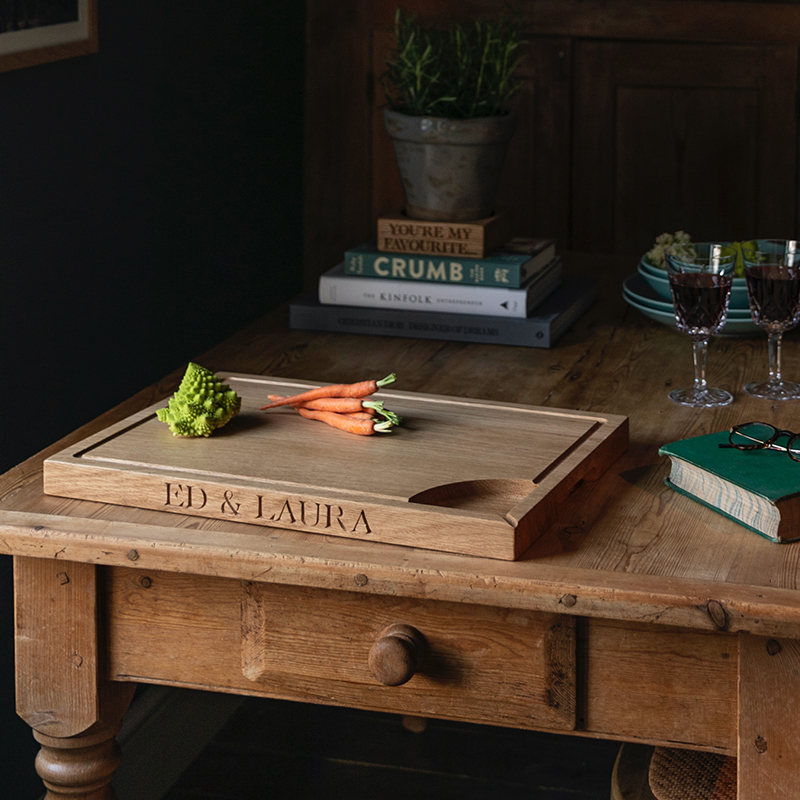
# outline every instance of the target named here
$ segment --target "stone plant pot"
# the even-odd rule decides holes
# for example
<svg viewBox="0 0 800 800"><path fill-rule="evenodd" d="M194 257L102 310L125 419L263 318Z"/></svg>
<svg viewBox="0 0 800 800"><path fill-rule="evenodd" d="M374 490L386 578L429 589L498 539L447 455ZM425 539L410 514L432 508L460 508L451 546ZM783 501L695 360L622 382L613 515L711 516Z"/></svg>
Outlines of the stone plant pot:
<svg viewBox="0 0 800 800"><path fill-rule="evenodd" d="M384 124L393 142L395 155L402 181L406 200L405 212L411 218L427 220L458 221L481 219L493 215L496 191L511 137L516 129L518 118L515 113L463 120L433 117L413 117L386 109L384 113Z"/></svg>

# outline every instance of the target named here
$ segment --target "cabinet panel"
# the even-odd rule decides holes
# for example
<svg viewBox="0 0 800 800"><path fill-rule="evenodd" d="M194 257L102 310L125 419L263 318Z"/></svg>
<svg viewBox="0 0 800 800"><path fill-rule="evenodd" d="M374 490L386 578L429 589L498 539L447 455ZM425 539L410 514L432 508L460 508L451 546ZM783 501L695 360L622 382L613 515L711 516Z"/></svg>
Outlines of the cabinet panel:
<svg viewBox="0 0 800 800"><path fill-rule="evenodd" d="M529 27L524 87L514 101L521 118L501 181L497 204L514 207L518 235L552 235L562 249L639 254L663 231L684 228L697 240L710 237L798 236L799 230L796 104L800 8L797 3L751 2L721 3L711 0L640 2L633 0L523 0L520 7ZM376 216L402 205L402 192L390 141L381 124L383 97L378 84L391 43L391 32L396 3L382 0L308 0L305 147L305 286L313 288L319 275L338 261L345 249L373 235ZM486 16L503 8L496 0L410 0L403 6L427 20L444 22L451 16Z"/></svg>
<svg viewBox="0 0 800 800"><path fill-rule="evenodd" d="M572 246L583 250L642 253L659 232L687 229L695 240L748 238L756 236L788 237L796 234L796 173L794 88L796 84L796 49L788 47L604 42L580 42L576 47Z"/></svg>

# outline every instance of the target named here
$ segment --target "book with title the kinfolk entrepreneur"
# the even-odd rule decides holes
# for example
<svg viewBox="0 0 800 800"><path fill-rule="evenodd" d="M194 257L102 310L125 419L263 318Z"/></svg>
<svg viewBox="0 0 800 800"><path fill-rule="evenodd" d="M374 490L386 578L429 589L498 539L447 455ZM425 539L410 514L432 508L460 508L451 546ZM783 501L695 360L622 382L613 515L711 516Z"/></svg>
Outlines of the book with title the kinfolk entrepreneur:
<svg viewBox="0 0 800 800"><path fill-rule="evenodd" d="M676 441L661 447L658 454L671 458L671 471L666 481L669 486L719 512L772 541L782 543L800 540L800 462L795 462L784 452L769 450L755 450L743 451L732 448L720 448L719 444L728 442L728 431Z"/></svg>
<svg viewBox="0 0 800 800"><path fill-rule="evenodd" d="M490 344L551 348L584 311L596 301L598 277L583 275L567 275L561 286L528 317L488 316L423 311L326 305L319 303L316 291L295 301L290 306L290 327L299 329L329 331L340 333L435 339Z"/></svg>
<svg viewBox="0 0 800 800"><path fill-rule="evenodd" d="M324 273L319 279L318 294L320 303L328 305L369 307L374 308L416 310L438 313L454 313L518 317L526 317L558 288L562 281L561 257L557 256L544 268L533 275L519 288L435 282L421 282L379 277L348 275L343 262Z"/></svg>

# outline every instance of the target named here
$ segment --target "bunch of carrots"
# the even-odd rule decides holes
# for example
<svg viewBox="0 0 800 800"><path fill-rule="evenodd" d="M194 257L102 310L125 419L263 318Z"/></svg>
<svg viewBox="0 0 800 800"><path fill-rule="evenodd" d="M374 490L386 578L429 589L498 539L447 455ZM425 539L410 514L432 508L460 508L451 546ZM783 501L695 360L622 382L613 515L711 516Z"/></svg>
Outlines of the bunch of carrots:
<svg viewBox="0 0 800 800"><path fill-rule="evenodd" d="M384 407L383 401L366 400L379 389L395 381L397 376L393 373L380 380L370 380L347 384L336 384L319 387L291 396L268 395L271 403L261 407L261 411L286 406L293 406L303 417L323 422L333 427L359 435L371 435L375 433L388 433L401 422L401 418Z"/></svg>

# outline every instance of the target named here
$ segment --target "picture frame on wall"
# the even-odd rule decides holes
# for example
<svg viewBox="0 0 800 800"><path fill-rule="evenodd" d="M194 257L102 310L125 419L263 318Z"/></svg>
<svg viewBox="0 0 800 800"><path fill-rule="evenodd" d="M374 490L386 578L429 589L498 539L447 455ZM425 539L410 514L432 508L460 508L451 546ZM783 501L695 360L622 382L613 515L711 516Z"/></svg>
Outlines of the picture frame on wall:
<svg viewBox="0 0 800 800"><path fill-rule="evenodd" d="M97 52L98 45L96 0L0 0L0 72Z"/></svg>

